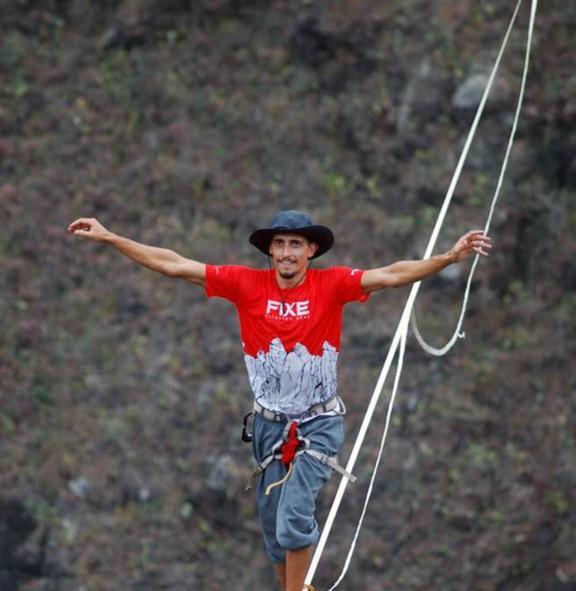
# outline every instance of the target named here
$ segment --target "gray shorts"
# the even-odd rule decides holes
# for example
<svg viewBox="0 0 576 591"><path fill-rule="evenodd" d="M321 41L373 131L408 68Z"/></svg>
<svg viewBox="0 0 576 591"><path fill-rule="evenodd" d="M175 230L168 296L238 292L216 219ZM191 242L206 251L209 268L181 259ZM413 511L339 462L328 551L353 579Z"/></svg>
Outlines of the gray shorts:
<svg viewBox="0 0 576 591"><path fill-rule="evenodd" d="M331 476L332 469L307 454L301 454L295 459L291 476L284 484L273 489L269 496L265 496L265 490L270 484L279 480L287 473L281 461L276 460L271 463L260 478L257 489L258 497L258 508L267 554L274 563L285 562L285 550L296 550L313 545L318 541L319 531L315 516L315 503L318 492ZM343 416L323 416L304 422L299 428L302 435L310 440L310 447L334 457L342 446L344 435ZM275 443L281 438L285 423L270 421L256 413L253 430L253 450L256 461L261 462L270 452Z"/></svg>

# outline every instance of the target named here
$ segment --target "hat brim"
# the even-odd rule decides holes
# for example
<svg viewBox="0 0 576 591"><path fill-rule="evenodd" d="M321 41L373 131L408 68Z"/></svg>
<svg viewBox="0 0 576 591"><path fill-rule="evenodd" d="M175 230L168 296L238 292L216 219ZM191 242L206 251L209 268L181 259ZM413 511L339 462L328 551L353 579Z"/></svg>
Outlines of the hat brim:
<svg viewBox="0 0 576 591"><path fill-rule="evenodd" d="M269 255L269 249L273 236L277 234L292 234L304 236L311 242L317 244L318 248L316 252L311 258L318 258L327 252L332 246L334 242L334 237L332 232L328 227L319 225L313 225L305 228L297 229L284 227L259 229L252 233L248 241L257 248L264 254Z"/></svg>

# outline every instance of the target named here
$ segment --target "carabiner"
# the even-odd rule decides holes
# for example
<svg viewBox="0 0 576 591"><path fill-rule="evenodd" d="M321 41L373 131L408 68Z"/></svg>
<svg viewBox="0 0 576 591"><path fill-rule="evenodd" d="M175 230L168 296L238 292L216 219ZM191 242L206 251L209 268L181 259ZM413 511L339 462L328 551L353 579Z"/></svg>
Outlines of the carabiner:
<svg viewBox="0 0 576 591"><path fill-rule="evenodd" d="M243 442L251 443L253 440L253 433L250 431L248 431L248 422L250 418L250 417L254 415L254 412L250 412L244 416L243 422L242 435L241 437Z"/></svg>

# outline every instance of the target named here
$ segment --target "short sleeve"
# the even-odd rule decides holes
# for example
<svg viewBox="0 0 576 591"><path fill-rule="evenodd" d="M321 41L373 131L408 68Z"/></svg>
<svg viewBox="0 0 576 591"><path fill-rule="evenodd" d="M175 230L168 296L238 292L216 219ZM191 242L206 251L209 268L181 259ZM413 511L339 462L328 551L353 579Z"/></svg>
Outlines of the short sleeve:
<svg viewBox="0 0 576 591"><path fill-rule="evenodd" d="M245 267L234 265L206 265L206 281L205 292L208 297L222 297L236 304L239 297L242 278L247 269Z"/></svg>
<svg viewBox="0 0 576 591"><path fill-rule="evenodd" d="M368 299L370 294L362 292L361 279L364 272L363 270L346 267L334 267L330 269L330 277L331 287L340 302L344 304L355 301L364 302Z"/></svg>

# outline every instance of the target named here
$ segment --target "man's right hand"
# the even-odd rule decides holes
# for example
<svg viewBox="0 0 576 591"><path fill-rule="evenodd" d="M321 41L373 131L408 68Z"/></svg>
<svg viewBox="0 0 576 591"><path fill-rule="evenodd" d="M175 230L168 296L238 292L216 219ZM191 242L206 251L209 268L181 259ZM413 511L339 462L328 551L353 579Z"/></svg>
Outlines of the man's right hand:
<svg viewBox="0 0 576 591"><path fill-rule="evenodd" d="M201 286L205 286L206 270L206 265L182 256L172 250L145 245L113 233L108 230L94 218L79 218L68 226L68 232L81 237L92 239L97 241L106 242L134 261L150 269L171 277L180 278Z"/></svg>
<svg viewBox="0 0 576 591"><path fill-rule="evenodd" d="M84 237L98 241L104 241L110 237L111 233L95 218L79 218L72 222L68 227L68 231L78 236Z"/></svg>

